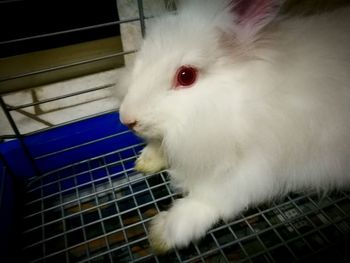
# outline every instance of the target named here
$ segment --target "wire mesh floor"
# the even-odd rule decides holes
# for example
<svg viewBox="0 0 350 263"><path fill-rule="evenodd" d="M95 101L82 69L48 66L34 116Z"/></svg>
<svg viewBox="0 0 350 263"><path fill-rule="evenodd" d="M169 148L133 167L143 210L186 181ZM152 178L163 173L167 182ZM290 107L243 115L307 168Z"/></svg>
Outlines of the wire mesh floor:
<svg viewBox="0 0 350 263"><path fill-rule="evenodd" d="M319 262L342 261L349 247L350 225L350 193L340 192L320 198L315 195L289 195L283 200L246 211L232 222L222 222L211 229L203 240L183 250L177 250L165 256L156 257L149 246L147 226L152 217L162 210L168 209L172 201L179 196L171 190L166 172L146 176L136 173L133 169L134 161L143 145L139 144L88 160L48 173L28 184L23 223L23 257L30 262L230 262L234 261L255 262L291 262L313 258Z"/></svg>

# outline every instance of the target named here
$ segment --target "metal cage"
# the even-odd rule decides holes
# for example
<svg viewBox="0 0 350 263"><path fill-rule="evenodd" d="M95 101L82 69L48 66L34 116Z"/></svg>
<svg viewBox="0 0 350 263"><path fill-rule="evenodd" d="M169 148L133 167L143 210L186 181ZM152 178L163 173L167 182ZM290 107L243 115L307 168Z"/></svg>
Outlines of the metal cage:
<svg viewBox="0 0 350 263"><path fill-rule="evenodd" d="M229 222L221 222L213 227L202 240L185 249L177 250L163 256L154 255L148 241L148 223L159 211L167 209L173 200L180 196L170 188L167 172L163 171L159 173L145 176L134 171L133 164L145 144L119 123L117 114L113 109L23 133L13 114L27 108L50 103L113 87L118 84L111 83L23 104L14 105L7 101L10 90L7 86L10 80L43 74L89 62L132 54L135 50L124 50L116 53L49 68L3 77L0 81L0 103L5 116L13 130L13 134L3 134L0 150L0 208L1 240L9 255L0 255L0 262L11 262L17 256L9 252L16 252L23 262L237 262L293 262L297 261L338 262L346 260L349 246L350 222L350 196L348 192L337 192L322 196L314 194L291 194L281 200L250 209ZM145 35L145 17L142 0L134 2L138 16L113 21L105 25L94 25L93 28L139 22L140 34ZM33 36L39 40L47 35ZM67 34L67 32L55 32L52 34Z"/></svg>

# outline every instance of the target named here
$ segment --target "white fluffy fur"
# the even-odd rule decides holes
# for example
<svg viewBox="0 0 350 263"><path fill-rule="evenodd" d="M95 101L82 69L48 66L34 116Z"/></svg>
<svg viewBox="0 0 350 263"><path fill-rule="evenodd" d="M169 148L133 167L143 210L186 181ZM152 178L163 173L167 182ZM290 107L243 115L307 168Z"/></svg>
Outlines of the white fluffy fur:
<svg viewBox="0 0 350 263"><path fill-rule="evenodd" d="M151 227L151 241L156 251L163 252L175 246L182 247L203 236L210 226L220 219L230 219L247 207L293 191L315 189L320 191L350 186L350 9L346 8L329 13L306 17L273 20L253 39L238 39L239 25L232 23L232 14L227 7L230 2L222 1L187 1L177 15L165 15L153 21L131 74L129 89L120 109L122 122L137 120L136 132L147 139L158 140L161 144L169 165L169 172L174 184L186 193L186 197L176 202L170 210L158 216ZM177 67L188 64L196 66L199 70L198 81L189 89L175 90L171 89Z"/></svg>

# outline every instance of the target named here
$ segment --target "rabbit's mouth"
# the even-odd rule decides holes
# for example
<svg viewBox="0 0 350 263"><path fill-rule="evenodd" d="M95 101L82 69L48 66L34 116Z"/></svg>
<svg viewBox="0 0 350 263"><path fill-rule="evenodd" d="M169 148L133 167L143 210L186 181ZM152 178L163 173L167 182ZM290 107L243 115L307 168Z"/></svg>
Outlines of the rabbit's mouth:
<svg viewBox="0 0 350 263"><path fill-rule="evenodd" d="M153 126L142 123L139 122L133 126L132 131L138 136L144 139L149 140L155 139L159 139L163 137L161 134L160 129L152 125Z"/></svg>

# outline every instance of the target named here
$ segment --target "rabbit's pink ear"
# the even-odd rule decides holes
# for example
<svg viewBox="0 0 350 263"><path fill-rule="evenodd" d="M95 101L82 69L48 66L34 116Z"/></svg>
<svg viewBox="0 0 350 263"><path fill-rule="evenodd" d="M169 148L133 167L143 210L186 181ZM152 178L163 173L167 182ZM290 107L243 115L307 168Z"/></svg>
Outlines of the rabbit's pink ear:
<svg viewBox="0 0 350 263"><path fill-rule="evenodd" d="M231 11L233 15L236 27L236 31L237 37L241 42L250 42L255 40L259 32L275 18L278 12L280 6L283 0L231 0Z"/></svg>

